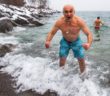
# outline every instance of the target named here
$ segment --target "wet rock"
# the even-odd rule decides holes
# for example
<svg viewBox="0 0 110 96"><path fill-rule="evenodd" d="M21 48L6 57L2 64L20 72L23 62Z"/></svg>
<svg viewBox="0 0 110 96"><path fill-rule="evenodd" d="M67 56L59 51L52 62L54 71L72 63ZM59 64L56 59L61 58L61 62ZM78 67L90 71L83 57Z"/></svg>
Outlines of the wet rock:
<svg viewBox="0 0 110 96"><path fill-rule="evenodd" d="M11 79L13 78L11 76L5 73L0 72L0 96L17 96L15 92L15 90L12 86L13 82L14 83Z"/></svg>
<svg viewBox="0 0 110 96"><path fill-rule="evenodd" d="M14 22L20 25L28 25L29 24L28 20L22 17L19 17L15 19Z"/></svg>
<svg viewBox="0 0 110 96"><path fill-rule="evenodd" d="M1 13L3 12L0 12L0 18L3 17L5 16Z"/></svg>
<svg viewBox="0 0 110 96"><path fill-rule="evenodd" d="M0 3L3 3L9 5L22 6L24 5L24 0L0 0Z"/></svg>
<svg viewBox="0 0 110 96"><path fill-rule="evenodd" d="M4 4L0 4L0 17L1 17L0 20L0 32L7 33L8 31L12 31L14 26L30 26L28 27L32 26L30 27L34 26L35 27L44 25L49 17L49 16L53 14L52 10L47 8L48 9L42 9L42 10L39 14L39 10L38 7L34 7L24 6L20 7L9 5ZM10 19L3 19L5 20L1 19L1 18L5 18L6 17Z"/></svg>
<svg viewBox="0 0 110 96"><path fill-rule="evenodd" d="M33 17L30 17L25 15L21 15L15 19L14 22L20 25L27 26L33 25L36 26L41 26L45 24L42 23L37 19L38 17L36 14L33 19Z"/></svg>
<svg viewBox="0 0 110 96"><path fill-rule="evenodd" d="M45 24L39 22L38 20L32 19L31 18L30 23L36 25L37 26L41 26Z"/></svg>
<svg viewBox="0 0 110 96"><path fill-rule="evenodd" d="M43 94L41 94L37 92L31 91L33 90L29 90L22 92L16 93L16 89L12 86L15 85L15 81L13 81L13 77L6 73L2 73L0 70L0 96L58 96L57 93L52 91L48 90Z"/></svg>
<svg viewBox="0 0 110 96"><path fill-rule="evenodd" d="M15 49L15 45L11 44L6 44L4 45L0 45L0 57L2 57L7 53L11 52L14 47Z"/></svg>
<svg viewBox="0 0 110 96"><path fill-rule="evenodd" d="M28 91L21 92L16 95L18 96L42 96L42 95L31 90L26 90Z"/></svg>
<svg viewBox="0 0 110 96"><path fill-rule="evenodd" d="M45 96L57 96L59 95L55 92L50 90L48 90L42 95Z"/></svg>
<svg viewBox="0 0 110 96"><path fill-rule="evenodd" d="M13 25L10 19L6 18L4 18L4 17L0 19L0 32L7 33L8 31L12 31L13 27Z"/></svg>

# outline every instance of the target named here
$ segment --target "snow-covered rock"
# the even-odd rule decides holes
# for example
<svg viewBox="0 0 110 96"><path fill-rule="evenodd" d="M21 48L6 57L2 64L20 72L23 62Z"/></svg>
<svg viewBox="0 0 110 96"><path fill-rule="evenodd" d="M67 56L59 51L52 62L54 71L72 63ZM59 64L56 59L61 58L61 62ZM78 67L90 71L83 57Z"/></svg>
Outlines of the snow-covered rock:
<svg viewBox="0 0 110 96"><path fill-rule="evenodd" d="M0 5L0 18L2 18L7 17L8 19L9 20L5 19L7 20L0 19L0 26L6 26L4 27L6 28L0 27L0 31L2 32L11 31L13 28L13 24L15 24L17 26L40 26L44 25L46 21L47 21L45 17L46 17L52 14L54 12L50 9L44 9L40 10L39 8L31 6L25 6L19 7L11 5L1 4Z"/></svg>

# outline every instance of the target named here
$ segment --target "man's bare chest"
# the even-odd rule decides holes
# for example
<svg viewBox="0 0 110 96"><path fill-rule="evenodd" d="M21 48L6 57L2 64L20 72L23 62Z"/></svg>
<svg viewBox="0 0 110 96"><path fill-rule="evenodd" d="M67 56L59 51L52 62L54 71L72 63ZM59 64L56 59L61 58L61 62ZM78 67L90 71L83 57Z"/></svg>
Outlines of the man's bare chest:
<svg viewBox="0 0 110 96"><path fill-rule="evenodd" d="M72 25L74 24L71 25L63 24L60 28L62 32L65 32L63 33L67 32L71 33L75 33L79 32L80 28L77 24Z"/></svg>

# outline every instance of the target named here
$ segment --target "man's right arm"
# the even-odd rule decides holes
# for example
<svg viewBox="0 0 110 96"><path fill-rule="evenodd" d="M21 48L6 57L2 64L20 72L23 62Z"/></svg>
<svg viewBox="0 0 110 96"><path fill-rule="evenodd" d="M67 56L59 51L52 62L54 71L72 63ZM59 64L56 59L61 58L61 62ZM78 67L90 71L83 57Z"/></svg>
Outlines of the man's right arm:
<svg viewBox="0 0 110 96"><path fill-rule="evenodd" d="M48 34L46 39L45 46L47 48L51 47L50 46L50 43L52 39L58 30L59 28L57 23L56 23Z"/></svg>

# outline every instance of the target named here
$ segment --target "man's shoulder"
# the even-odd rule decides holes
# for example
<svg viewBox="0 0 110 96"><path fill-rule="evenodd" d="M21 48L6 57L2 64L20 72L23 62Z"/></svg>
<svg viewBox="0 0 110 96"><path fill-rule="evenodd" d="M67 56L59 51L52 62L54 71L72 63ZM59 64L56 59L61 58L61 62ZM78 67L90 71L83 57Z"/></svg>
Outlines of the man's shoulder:
<svg viewBox="0 0 110 96"><path fill-rule="evenodd" d="M75 16L77 23L80 28L82 28L86 26L86 23L84 19L79 16Z"/></svg>
<svg viewBox="0 0 110 96"><path fill-rule="evenodd" d="M85 23L84 19L78 16L75 16L75 18L78 24L81 25Z"/></svg>
<svg viewBox="0 0 110 96"><path fill-rule="evenodd" d="M80 22L82 22L83 21L84 23L84 19L78 16L75 16L76 20Z"/></svg>
<svg viewBox="0 0 110 96"><path fill-rule="evenodd" d="M64 20L64 16L60 17L57 21L59 23L63 21Z"/></svg>
<svg viewBox="0 0 110 96"><path fill-rule="evenodd" d="M57 20L55 24L58 26L59 26L63 23L64 19L63 15L62 17L61 17Z"/></svg>

